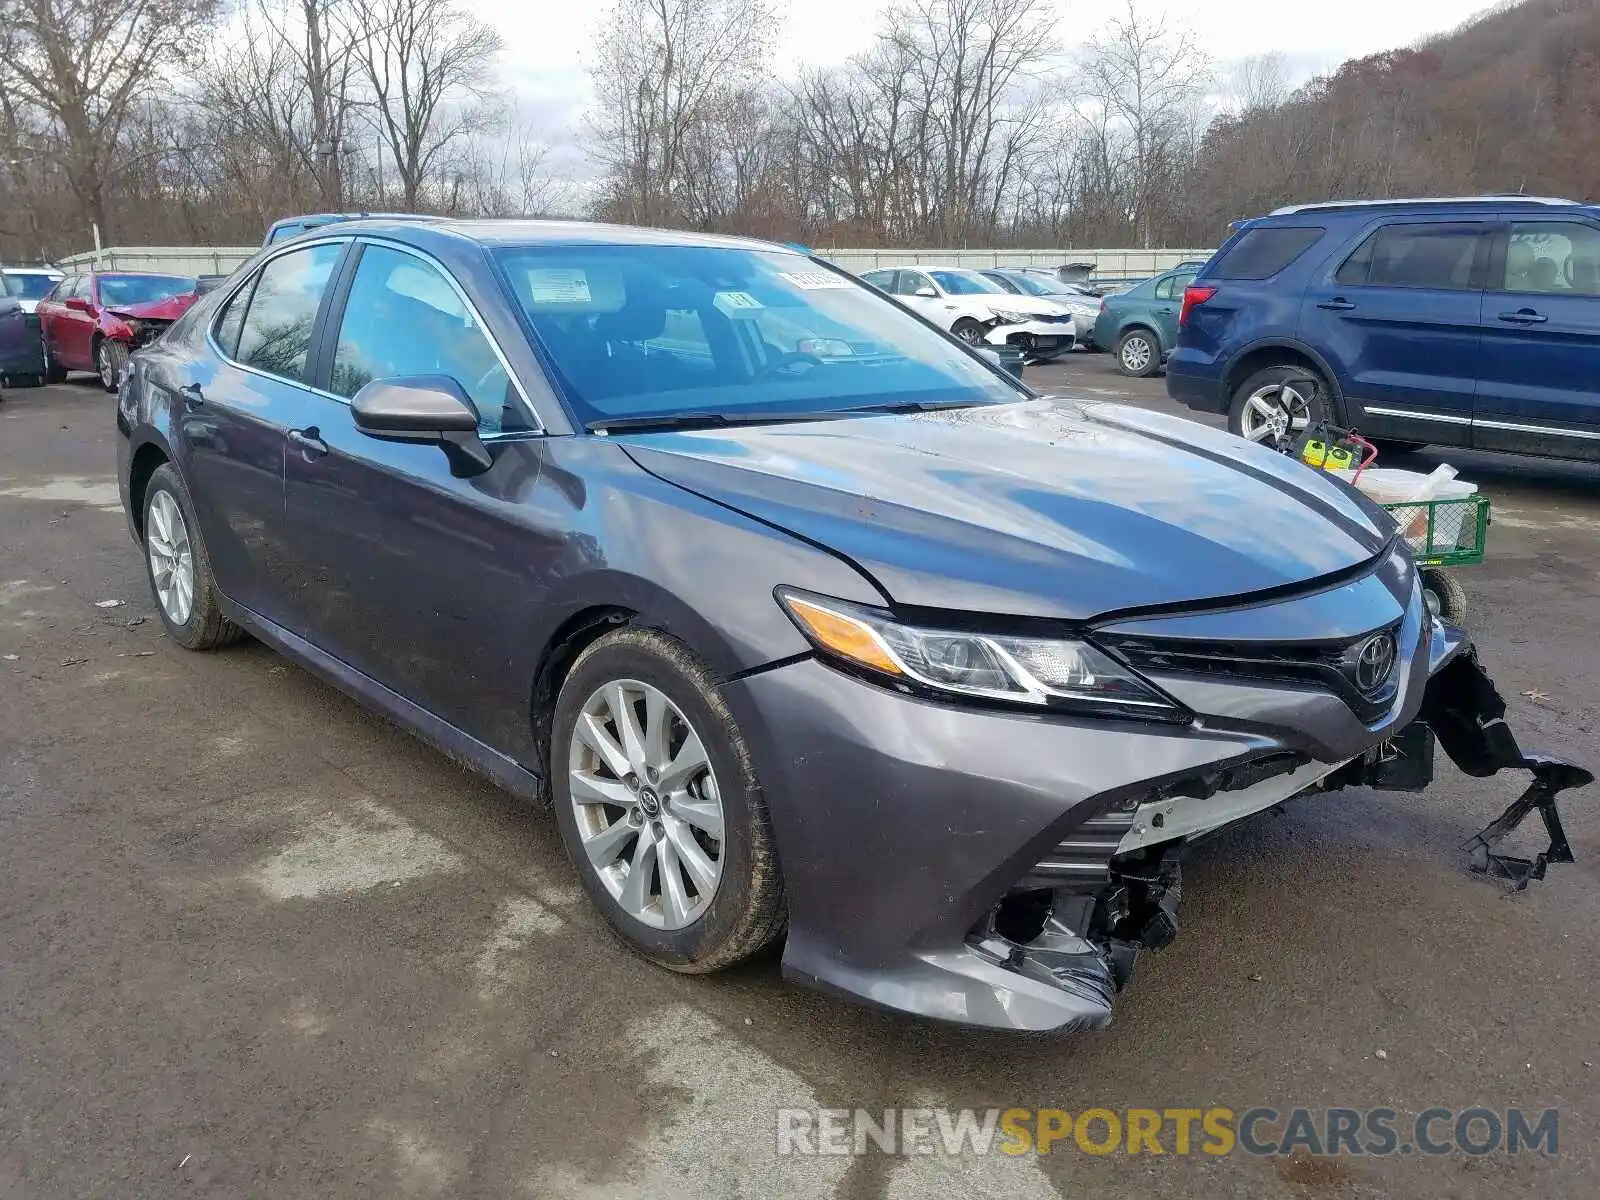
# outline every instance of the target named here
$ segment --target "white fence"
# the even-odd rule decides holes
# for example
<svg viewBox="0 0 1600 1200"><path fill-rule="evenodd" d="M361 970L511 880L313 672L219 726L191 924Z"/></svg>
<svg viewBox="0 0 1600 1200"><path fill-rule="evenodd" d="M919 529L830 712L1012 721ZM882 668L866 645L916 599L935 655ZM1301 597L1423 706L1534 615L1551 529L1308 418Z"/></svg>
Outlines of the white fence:
<svg viewBox="0 0 1600 1200"><path fill-rule="evenodd" d="M975 249L872 249L816 248L814 253L855 274L882 266L933 265L970 267L1023 266L1057 267L1067 263L1095 263L1099 277L1141 277L1167 270L1189 260L1203 261L1211 255L1210 249L1025 249L1009 250ZM186 275L229 274L253 254L258 247L131 247L104 248L97 256L100 270L148 271ZM96 264L96 252L88 251L58 261L62 268L86 268Z"/></svg>

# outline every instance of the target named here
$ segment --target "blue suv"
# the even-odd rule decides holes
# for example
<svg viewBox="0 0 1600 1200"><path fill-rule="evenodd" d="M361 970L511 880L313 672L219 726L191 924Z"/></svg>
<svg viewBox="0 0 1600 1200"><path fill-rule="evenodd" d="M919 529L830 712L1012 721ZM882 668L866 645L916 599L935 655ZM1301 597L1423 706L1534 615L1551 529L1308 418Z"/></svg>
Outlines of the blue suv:
<svg viewBox="0 0 1600 1200"><path fill-rule="evenodd" d="M1289 207L1240 224L1185 291L1177 346L1168 363L1168 393L1192 409L1227 414L1231 431L1253 440L1282 442L1310 418L1327 417L1394 444L1439 444L1579 459L1600 460L1600 208L1559 199L1493 197L1334 203Z"/></svg>

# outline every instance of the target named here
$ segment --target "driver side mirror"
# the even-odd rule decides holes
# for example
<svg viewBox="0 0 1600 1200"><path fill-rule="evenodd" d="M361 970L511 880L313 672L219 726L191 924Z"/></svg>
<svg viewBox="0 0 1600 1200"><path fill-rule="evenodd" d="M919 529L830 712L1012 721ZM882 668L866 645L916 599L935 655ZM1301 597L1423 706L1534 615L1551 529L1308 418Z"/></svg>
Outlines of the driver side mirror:
<svg viewBox="0 0 1600 1200"><path fill-rule="evenodd" d="M918 297L927 298L937 298L937 293L931 286L923 285L915 290L913 294Z"/></svg>
<svg viewBox="0 0 1600 1200"><path fill-rule="evenodd" d="M362 387L350 401L355 425L364 433L379 440L438 444L450 461L453 475L464 477L482 473L493 465L493 458L478 436L479 417L456 380L443 376L417 376L372 380Z"/></svg>
<svg viewBox="0 0 1600 1200"><path fill-rule="evenodd" d="M90 315L94 315L94 308L90 300L82 297L71 297L64 300L65 308Z"/></svg>

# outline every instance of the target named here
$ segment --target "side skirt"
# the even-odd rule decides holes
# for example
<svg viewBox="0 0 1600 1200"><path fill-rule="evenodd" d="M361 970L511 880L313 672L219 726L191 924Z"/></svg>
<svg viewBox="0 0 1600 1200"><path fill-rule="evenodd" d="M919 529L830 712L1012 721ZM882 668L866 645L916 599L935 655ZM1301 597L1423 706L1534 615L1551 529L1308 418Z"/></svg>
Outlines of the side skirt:
<svg viewBox="0 0 1600 1200"><path fill-rule="evenodd" d="M390 719L449 758L481 774L514 795L534 803L544 803L545 790L541 778L512 759L466 733L375 680L273 622L242 607L224 597L218 597L223 614L268 645L342 691Z"/></svg>

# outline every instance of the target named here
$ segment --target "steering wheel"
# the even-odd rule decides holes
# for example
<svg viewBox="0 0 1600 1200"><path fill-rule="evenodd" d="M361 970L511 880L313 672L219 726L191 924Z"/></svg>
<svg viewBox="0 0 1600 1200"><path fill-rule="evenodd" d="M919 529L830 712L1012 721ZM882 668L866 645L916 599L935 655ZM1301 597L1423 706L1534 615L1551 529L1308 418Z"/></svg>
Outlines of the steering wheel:
<svg viewBox="0 0 1600 1200"><path fill-rule="evenodd" d="M778 373L800 365L811 367L820 367L824 365L823 360L816 355L803 352L789 352L783 354L766 365L756 376L757 380L765 380Z"/></svg>

